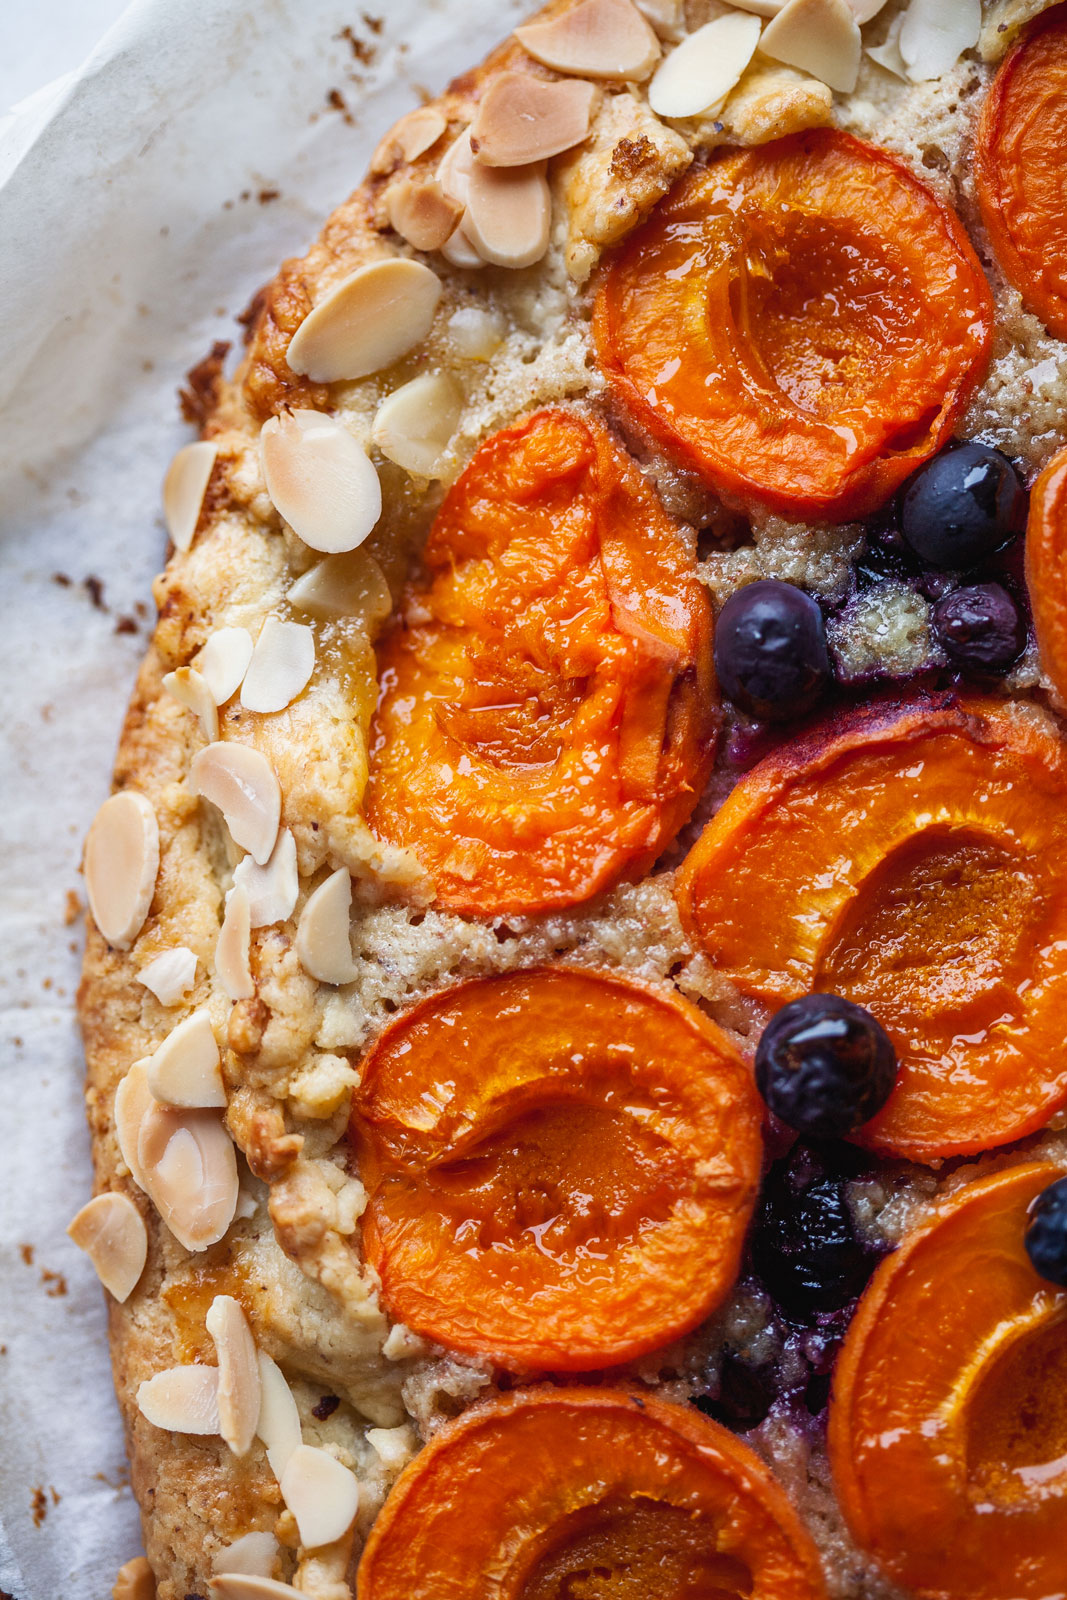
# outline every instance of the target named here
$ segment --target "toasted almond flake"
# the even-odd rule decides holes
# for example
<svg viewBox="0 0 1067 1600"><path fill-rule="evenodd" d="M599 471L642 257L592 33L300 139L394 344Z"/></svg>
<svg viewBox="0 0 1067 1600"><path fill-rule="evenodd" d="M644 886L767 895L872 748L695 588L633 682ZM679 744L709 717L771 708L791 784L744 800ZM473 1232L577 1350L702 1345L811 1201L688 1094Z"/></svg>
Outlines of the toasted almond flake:
<svg viewBox="0 0 1067 1600"><path fill-rule="evenodd" d="M477 160L484 165L510 167L547 159L577 145L588 136L592 114L598 99L598 91L590 82L575 80L544 81L524 72L504 72L490 82L470 129L471 148Z"/></svg>
<svg viewBox="0 0 1067 1600"><path fill-rule="evenodd" d="M187 445L177 452L166 473L163 486L163 509L168 532L176 549L183 552L190 548L199 520L204 498L217 456L217 447L214 443L202 441Z"/></svg>
<svg viewBox="0 0 1067 1600"><path fill-rule="evenodd" d="M266 865L260 866L249 856L245 857L234 871L234 886L242 889L247 897L250 928L269 926L288 919L294 911L298 895L299 883L295 839L290 829L282 829L271 856Z"/></svg>
<svg viewBox="0 0 1067 1600"><path fill-rule="evenodd" d="M233 1144L218 1114L209 1110L177 1110L155 1103L148 1108L141 1125L137 1156L144 1178L144 1186L165 1224L187 1250L198 1253L223 1237L233 1218L238 1196L238 1177Z"/></svg>
<svg viewBox="0 0 1067 1600"><path fill-rule="evenodd" d="M907 70L900 49L900 34L904 15L898 15L892 19L885 39L882 45L868 48L867 53L876 63L900 79L907 81Z"/></svg>
<svg viewBox="0 0 1067 1600"><path fill-rule="evenodd" d="M858 24L862 25L871 20L883 9L888 0L847 0Z"/></svg>
<svg viewBox="0 0 1067 1600"><path fill-rule="evenodd" d="M90 908L96 925L108 944L122 950L129 949L143 926L151 904L159 867L159 829L154 809L144 795L126 789L111 796L98 810L87 836L84 858L84 872Z"/></svg>
<svg viewBox="0 0 1067 1600"><path fill-rule="evenodd" d="M402 177L390 185L384 196L386 210L391 227L416 249L424 251L436 250L448 239L460 217L461 207L445 193L437 179L426 175Z"/></svg>
<svg viewBox="0 0 1067 1600"><path fill-rule="evenodd" d="M281 1370L273 1360L263 1352L258 1351L258 1360L260 1383L260 1407L255 1432L265 1446L269 1464L274 1475L279 1481L292 1454L301 1444L301 1427L298 1409L291 1390Z"/></svg>
<svg viewBox="0 0 1067 1600"><path fill-rule="evenodd" d="M301 913L296 938L297 955L306 972L319 981L337 985L351 982L355 976L356 970L351 951L350 920L351 898L351 878L347 869L341 868L336 871L311 894Z"/></svg>
<svg viewBox="0 0 1067 1600"><path fill-rule="evenodd" d="M761 53L788 65L810 73L837 92L850 93L855 87L862 50L859 26L847 0L790 0L777 17L769 23L759 42Z"/></svg>
<svg viewBox="0 0 1067 1600"><path fill-rule="evenodd" d="M248 710L260 713L273 713L286 708L304 689L312 676L315 664L315 644L313 631L304 624L283 621L275 615L269 615L264 622L241 688L241 704Z"/></svg>
<svg viewBox="0 0 1067 1600"><path fill-rule="evenodd" d="M431 479L440 476L441 459L457 428L462 410L463 398L455 382L444 373L422 374L394 391L379 406L372 428L372 439L383 454L410 474Z"/></svg>
<svg viewBox="0 0 1067 1600"><path fill-rule="evenodd" d="M207 1313L205 1325L215 1345L218 1363L218 1398L219 1432L233 1454L241 1456L247 1452L255 1436L260 1407L260 1379L256 1345L243 1310L237 1300L227 1295L216 1295Z"/></svg>
<svg viewBox="0 0 1067 1600"><path fill-rule="evenodd" d="M355 549L369 535L381 516L382 502L378 476L364 449L340 422L321 413L299 409L268 420L261 432L260 447L263 470L271 502L304 543L325 554Z"/></svg>
<svg viewBox="0 0 1067 1600"><path fill-rule="evenodd" d="M346 279L309 313L290 343L287 360L292 371L323 383L364 377L387 368L423 341L430 331L442 288L435 272L420 262L392 257L360 268Z"/></svg>
<svg viewBox="0 0 1067 1600"><path fill-rule="evenodd" d="M775 17L784 7L789 0L729 0L730 4L736 8L767 19Z"/></svg>
<svg viewBox="0 0 1067 1600"><path fill-rule="evenodd" d="M184 666L164 675L162 681L164 689L178 702L192 711L198 717L204 737L209 743L217 739L219 728L217 704L207 682L198 670Z"/></svg>
<svg viewBox="0 0 1067 1600"><path fill-rule="evenodd" d="M485 266L485 262L474 246L464 228L462 223L441 248L441 255L453 266L461 270L478 270Z"/></svg>
<svg viewBox="0 0 1067 1600"><path fill-rule="evenodd" d="M306 1592L268 1577L239 1573L220 1573L210 1580L211 1591L223 1600L286 1600L296 1596L298 1600L307 1600Z"/></svg>
<svg viewBox="0 0 1067 1600"><path fill-rule="evenodd" d="M499 313L474 306L462 306L455 311L449 319L447 326L448 337L454 353L461 360L482 362L488 360L499 347L505 335L505 327L503 319Z"/></svg>
<svg viewBox="0 0 1067 1600"><path fill-rule="evenodd" d="M219 1428L218 1399L218 1373L216 1368L202 1365L185 1365L160 1372L138 1385L137 1406L149 1422L162 1430L199 1435L215 1435Z"/></svg>
<svg viewBox="0 0 1067 1600"><path fill-rule="evenodd" d="M436 178L444 194L458 205L465 208L469 195L469 184L474 165L474 156L471 140L471 129L467 128L461 132L447 149L438 164Z"/></svg>
<svg viewBox="0 0 1067 1600"><path fill-rule="evenodd" d="M910 0L902 22L899 40L900 53L909 79L915 83L939 78L951 69L964 51L977 45L981 31L981 0Z"/></svg>
<svg viewBox="0 0 1067 1600"><path fill-rule="evenodd" d="M672 43L677 43L686 33L684 0L635 0L636 7L655 30L659 37Z"/></svg>
<svg viewBox="0 0 1067 1600"><path fill-rule="evenodd" d="M493 264L517 269L534 264L542 258L548 246L551 218L551 200L543 162L520 168L490 168L476 164L471 175L467 208L462 226L480 256Z"/></svg>
<svg viewBox="0 0 1067 1600"><path fill-rule="evenodd" d="M316 1548L332 1543L344 1535L353 1522L359 1506L359 1484L353 1473L333 1456L318 1448L302 1444L291 1455L283 1472L280 1486L283 1499L296 1520L301 1540L305 1547Z"/></svg>
<svg viewBox="0 0 1067 1600"><path fill-rule="evenodd" d="M243 1535L228 1545L216 1551L212 1558L213 1572L233 1576L270 1577L281 1548L274 1534L268 1531L253 1531Z"/></svg>
<svg viewBox="0 0 1067 1600"><path fill-rule="evenodd" d="M717 17L700 27L667 56L657 71L649 87L649 105L659 116L676 119L698 115L720 104L739 80L752 57L759 41L761 24L757 17L738 12Z"/></svg>
<svg viewBox="0 0 1067 1600"><path fill-rule="evenodd" d="M235 884L226 897L224 917L215 950L215 971L228 997L234 1001L254 998L256 988L250 965L250 945L251 923L249 897L244 885Z"/></svg>
<svg viewBox="0 0 1067 1600"><path fill-rule="evenodd" d="M654 31L629 0L583 0L582 4L549 21L532 23L515 29L515 36L531 56L559 72L599 79L639 82L649 77L662 52Z"/></svg>
<svg viewBox="0 0 1067 1600"><path fill-rule="evenodd" d="M178 1004L195 984L197 961L196 955L186 947L180 946L162 952L141 968L137 975L137 981L146 987L163 1006L171 1006Z"/></svg>
<svg viewBox="0 0 1067 1600"><path fill-rule="evenodd" d="M229 627L218 630L209 636L198 658L198 670L208 686L217 706L223 706L236 692L240 686L253 654L253 642L250 632L242 627Z"/></svg>
<svg viewBox="0 0 1067 1600"><path fill-rule="evenodd" d="M359 624L369 635L390 614L392 607L391 593L380 565L365 549L329 557L301 576L288 591L288 600L297 610L321 620L348 619Z"/></svg>
<svg viewBox="0 0 1067 1600"><path fill-rule="evenodd" d="M375 1451L384 1467L389 1471L398 1471L414 1456L417 1447L412 1429L407 1424L391 1428L373 1428L368 1430L366 1436L367 1441Z"/></svg>
<svg viewBox="0 0 1067 1600"><path fill-rule="evenodd" d="M447 122L440 110L433 106L416 107L400 119L381 141L372 158L370 168L372 173L378 174L390 171L397 161L413 162L433 146L446 130Z"/></svg>
<svg viewBox="0 0 1067 1600"><path fill-rule="evenodd" d="M194 793L216 805L222 812L234 842L250 852L261 866L269 859L276 841L280 822L281 793L273 768L262 753L249 745L216 741L197 753L190 766L190 785Z"/></svg>
<svg viewBox="0 0 1067 1600"><path fill-rule="evenodd" d="M98 1195L80 1210L68 1226L67 1232L75 1244L88 1255L102 1284L118 1302L125 1302L139 1280L147 1257L147 1233L140 1212L126 1195L114 1191Z"/></svg>
<svg viewBox="0 0 1067 1600"><path fill-rule="evenodd" d="M202 1007L177 1025L148 1060L147 1081L153 1097L162 1103L181 1108L224 1108L227 1100L220 1068L220 1055L208 1011Z"/></svg>
<svg viewBox="0 0 1067 1600"><path fill-rule="evenodd" d="M127 1562L119 1569L112 1591L112 1600L156 1600L156 1587L153 1572L146 1558L142 1556L134 1558Z"/></svg>
<svg viewBox="0 0 1067 1600"><path fill-rule="evenodd" d="M122 1158L138 1186L147 1193L147 1185L138 1154L138 1148L141 1129L146 1114L156 1102L148 1085L147 1072L149 1058L142 1058L131 1065L117 1087L114 1100L114 1119L116 1136Z"/></svg>

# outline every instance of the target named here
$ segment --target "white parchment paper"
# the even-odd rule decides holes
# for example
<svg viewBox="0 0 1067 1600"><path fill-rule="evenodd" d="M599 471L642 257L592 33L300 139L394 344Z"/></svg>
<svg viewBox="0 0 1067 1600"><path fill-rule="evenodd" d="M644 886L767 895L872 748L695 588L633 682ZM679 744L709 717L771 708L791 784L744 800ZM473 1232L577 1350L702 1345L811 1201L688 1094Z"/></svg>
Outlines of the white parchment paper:
<svg viewBox="0 0 1067 1600"><path fill-rule="evenodd" d="M302 249L331 207L358 183L376 139L396 117L479 58L531 7L530 0L365 0L365 9L330 0L135 0L80 71L51 86L0 127L0 785L4 853L0 889L0 1150L0 1591L16 1600L108 1600L117 1566L141 1549L106 1352L103 1292L63 1229L89 1192L90 1174L81 1094L82 1062L73 1009L81 946L80 841L107 788L122 712L151 623L150 583L165 549L158 486L171 453L191 436L179 420L174 393L183 373L220 338L238 339L232 320L285 255Z"/></svg>

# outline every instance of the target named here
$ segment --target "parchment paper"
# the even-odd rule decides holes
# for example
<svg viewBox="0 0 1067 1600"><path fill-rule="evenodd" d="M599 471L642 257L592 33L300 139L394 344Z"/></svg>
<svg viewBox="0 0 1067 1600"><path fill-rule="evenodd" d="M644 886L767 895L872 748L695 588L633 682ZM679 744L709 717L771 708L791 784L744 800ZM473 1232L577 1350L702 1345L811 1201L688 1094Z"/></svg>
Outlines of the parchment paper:
<svg viewBox="0 0 1067 1600"><path fill-rule="evenodd" d="M141 1548L107 1359L103 1291L63 1229L89 1193L90 1176L81 1084L83 1067L73 1008L81 945L80 840L105 793L124 704L151 624L150 583L165 549L158 488L171 453L192 435L179 421L174 390L215 339L238 339L232 318L360 178L376 139L396 117L483 55L530 8L530 0L366 0L366 11L331 0L135 0L80 71L43 90L0 127L0 759L4 866L0 881L0 1125L4 1166L0 1185L0 1590L18 1600L108 1600L117 1567Z"/></svg>

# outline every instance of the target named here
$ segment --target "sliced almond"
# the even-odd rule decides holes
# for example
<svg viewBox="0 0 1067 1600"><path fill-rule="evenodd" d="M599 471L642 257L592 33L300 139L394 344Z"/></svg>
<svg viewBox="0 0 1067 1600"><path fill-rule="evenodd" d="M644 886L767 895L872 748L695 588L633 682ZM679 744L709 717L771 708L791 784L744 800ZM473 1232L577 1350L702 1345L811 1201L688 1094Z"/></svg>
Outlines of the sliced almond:
<svg viewBox="0 0 1067 1600"><path fill-rule="evenodd" d="M232 1296L216 1295L207 1313L205 1325L215 1345L218 1363L218 1398L219 1432L233 1454L241 1456L247 1452L255 1436L260 1407L260 1379L256 1346L242 1307Z"/></svg>
<svg viewBox="0 0 1067 1600"><path fill-rule="evenodd" d="M522 168L490 168L476 164L471 174L467 208L463 223L464 230L480 256L487 262L516 269L532 265L542 258L548 246L551 218L551 197L545 174L545 164L541 162Z"/></svg>
<svg viewBox="0 0 1067 1600"><path fill-rule="evenodd" d="M228 997L234 1001L253 998L257 992L250 965L250 945L251 923L249 896L243 885L235 884L226 898L224 916L215 950L215 971Z"/></svg>
<svg viewBox="0 0 1067 1600"><path fill-rule="evenodd" d="M304 690L312 675L315 664L315 644L313 631L304 624L283 621L270 614L264 622L241 688L241 704L249 711L272 714L285 708Z"/></svg>
<svg viewBox="0 0 1067 1600"><path fill-rule="evenodd" d="M484 94L470 130L471 148L478 161L486 165L506 167L524 165L554 156L586 140L599 91L589 82L576 80L543 81L525 72L504 72L492 80Z"/></svg>
<svg viewBox="0 0 1067 1600"><path fill-rule="evenodd" d="M396 1427L369 1429L366 1434L367 1441L375 1451L386 1470L390 1472L397 1472L414 1456L417 1447L412 1429L406 1425Z"/></svg>
<svg viewBox="0 0 1067 1600"><path fill-rule="evenodd" d="M900 51L900 34L904 15L899 14L892 19L884 41L880 46L867 48L867 54L880 66L902 80L907 80L907 69Z"/></svg>
<svg viewBox="0 0 1067 1600"><path fill-rule="evenodd" d="M114 1117L116 1137L122 1158L138 1186L147 1193L147 1185L138 1154L139 1139L143 1121L149 1110L156 1103L148 1085L147 1072L149 1058L142 1058L131 1065L117 1087L114 1100Z"/></svg>
<svg viewBox="0 0 1067 1600"><path fill-rule="evenodd" d="M142 1382L137 1389L137 1407L150 1423L165 1431L199 1435L215 1435L219 1429L218 1396L218 1373L216 1368L202 1365L187 1365L165 1370Z"/></svg>
<svg viewBox="0 0 1067 1600"><path fill-rule="evenodd" d="M288 1600L293 1600L294 1595L299 1600L307 1600L306 1592L268 1577L237 1573L220 1573L209 1581L213 1594L219 1596L221 1600Z"/></svg>
<svg viewBox="0 0 1067 1600"><path fill-rule="evenodd" d="M447 120L439 109L433 105L418 107L401 118L382 140L376 150L370 164L370 172L378 174L390 171L397 161L413 162L433 146L446 130Z"/></svg>
<svg viewBox="0 0 1067 1600"><path fill-rule="evenodd" d="M475 248L461 223L441 248L441 255L451 265L461 270L471 271L481 269L486 263Z"/></svg>
<svg viewBox="0 0 1067 1600"><path fill-rule="evenodd" d="M288 919L295 909L298 894L299 882L295 839L290 829L283 829L279 833L272 855L265 865L260 866L249 856L245 857L234 871L234 885L246 894L250 928L269 926Z"/></svg>
<svg viewBox="0 0 1067 1600"><path fill-rule="evenodd" d="M112 1600L156 1600L156 1586L153 1572L150 1565L145 1557L136 1557L127 1562L119 1569L112 1591Z"/></svg>
<svg viewBox="0 0 1067 1600"><path fill-rule="evenodd" d="M318 1448L302 1444L291 1455L282 1475L280 1485L283 1499L295 1518L303 1545L308 1548L317 1548L334 1542L345 1534L354 1520L359 1507L359 1484L354 1474L333 1456Z"/></svg>
<svg viewBox="0 0 1067 1600"><path fill-rule="evenodd" d="M368 536L382 515L381 483L365 451L342 424L322 414L300 409L269 419L261 431L260 452L269 498L304 543L325 554L353 550Z"/></svg>
<svg viewBox="0 0 1067 1600"><path fill-rule="evenodd" d="M198 671L188 666L184 666L164 675L162 681L164 689L178 702L192 711L198 717L204 737L209 743L218 738L219 727L217 705L208 683Z"/></svg>
<svg viewBox="0 0 1067 1600"><path fill-rule="evenodd" d="M310 312L290 342L287 358L290 370L322 383L358 379L389 367L425 339L431 329L442 286L434 271L420 262L393 257L364 266L347 278Z"/></svg>
<svg viewBox="0 0 1067 1600"><path fill-rule="evenodd" d="M659 38L675 44L685 35L685 9L684 0L635 0L636 7L655 30Z"/></svg>
<svg viewBox="0 0 1067 1600"><path fill-rule="evenodd" d="M238 1177L233 1144L218 1114L207 1110L176 1110L155 1103L148 1108L141 1125L137 1156L143 1175L145 1188L168 1228L185 1248L194 1253L205 1249L222 1238L232 1221L238 1198Z"/></svg>
<svg viewBox="0 0 1067 1600"><path fill-rule="evenodd" d="M459 134L443 155L437 167L436 178L444 194L462 208L466 207L469 196L470 177L474 167L474 156L471 140L471 132L468 128Z"/></svg>
<svg viewBox="0 0 1067 1600"><path fill-rule="evenodd" d="M788 2L788 0L729 0L730 4L737 8L767 19L772 18L778 14Z"/></svg>
<svg viewBox="0 0 1067 1600"><path fill-rule="evenodd" d="M456 356L461 360L481 362L488 361L502 343L505 335L505 324L500 314L478 306L461 306L450 316L447 328L449 341Z"/></svg>
<svg viewBox="0 0 1067 1600"><path fill-rule="evenodd" d="M227 1099L220 1068L220 1055L208 1011L202 1007L176 1026L148 1060L146 1081L153 1096L160 1103L183 1108L225 1108Z"/></svg>
<svg viewBox="0 0 1067 1600"><path fill-rule="evenodd" d="M436 250L446 241L459 220L461 209L443 190L438 180L425 174L402 177L390 185L384 196L386 210L391 227L416 249L424 251Z"/></svg>
<svg viewBox="0 0 1067 1600"><path fill-rule="evenodd" d="M849 4L858 24L862 26L877 15L887 4L887 0L849 0Z"/></svg>
<svg viewBox="0 0 1067 1600"><path fill-rule="evenodd" d="M218 630L209 636L198 658L198 670L208 686L217 706L223 706L239 688L252 657L253 643L250 633L244 627L231 627Z"/></svg>
<svg viewBox="0 0 1067 1600"><path fill-rule="evenodd" d="M230 1544L215 1552L212 1559L214 1573L232 1576L269 1577L280 1554L280 1546L274 1534L268 1531L252 1531L238 1538Z"/></svg>
<svg viewBox="0 0 1067 1600"><path fill-rule="evenodd" d="M440 476L441 460L457 428L462 411L463 397L454 381L443 373L433 373L417 377L393 392L379 406L372 428L372 439L383 454L410 474L431 479Z"/></svg>
<svg viewBox="0 0 1067 1600"><path fill-rule="evenodd" d="M137 1284L143 1271L147 1254L147 1233L140 1212L126 1195L113 1191L96 1196L81 1209L68 1226L67 1232L75 1244L88 1255L102 1284L117 1301L124 1302Z"/></svg>
<svg viewBox="0 0 1067 1600"><path fill-rule="evenodd" d="M769 23L758 43L763 54L811 74L837 92L850 93L855 88L862 51L862 41L857 20L847 0L790 0L777 17Z"/></svg>
<svg viewBox="0 0 1067 1600"><path fill-rule="evenodd" d="M751 60L759 41L761 24L757 17L735 12L713 19L690 35L663 61L649 87L649 105L659 116L674 119L696 116L719 105L735 86Z"/></svg>
<svg viewBox="0 0 1067 1600"><path fill-rule="evenodd" d="M84 858L84 872L90 908L96 925L108 944L121 950L129 949L143 926L151 904L159 868L159 829L154 809L144 795L126 789L113 795L99 808L87 836Z"/></svg>
<svg viewBox="0 0 1067 1600"><path fill-rule="evenodd" d="M329 557L301 576L288 591L287 599L297 610L321 620L349 619L371 634L392 609L392 597L381 566L367 551L361 550Z"/></svg>
<svg viewBox="0 0 1067 1600"><path fill-rule="evenodd" d="M977 45L981 31L981 0L910 0L902 22L899 40L900 53L909 79L915 83L939 78L953 67L963 52Z"/></svg>
<svg viewBox="0 0 1067 1600"><path fill-rule="evenodd" d="M249 745L216 741L197 753L190 766L190 785L194 793L216 805L222 812L234 842L250 852L261 866L269 859L276 841L280 821L281 793L274 770L264 755Z"/></svg>
<svg viewBox="0 0 1067 1600"><path fill-rule="evenodd" d="M310 976L322 982L339 985L351 982L357 973L352 956L350 931L351 879L348 869L342 868L336 871L311 894L301 913L296 938L296 953L303 967Z"/></svg>
<svg viewBox="0 0 1067 1600"><path fill-rule="evenodd" d="M171 1006L178 1004L195 984L197 961L196 955L186 947L176 947L162 952L141 968L137 975L137 981L146 987L163 1006Z"/></svg>
<svg viewBox="0 0 1067 1600"><path fill-rule="evenodd" d="M650 75L661 53L657 35L629 0L585 0L576 7L546 22L535 22L515 29L515 36L531 56L557 71L583 77L618 81L641 82Z"/></svg>
<svg viewBox="0 0 1067 1600"><path fill-rule="evenodd" d="M260 1383L260 1408L255 1432L266 1448L268 1462L275 1477L279 1481L292 1454L302 1443L299 1412L291 1390L281 1370L273 1360L263 1352L258 1351L258 1360Z"/></svg>
<svg viewBox="0 0 1067 1600"><path fill-rule="evenodd" d="M166 473L163 486L163 510L168 533L176 549L183 552L190 548L199 520L206 491L217 456L217 447L214 443L203 441L187 445L177 452Z"/></svg>

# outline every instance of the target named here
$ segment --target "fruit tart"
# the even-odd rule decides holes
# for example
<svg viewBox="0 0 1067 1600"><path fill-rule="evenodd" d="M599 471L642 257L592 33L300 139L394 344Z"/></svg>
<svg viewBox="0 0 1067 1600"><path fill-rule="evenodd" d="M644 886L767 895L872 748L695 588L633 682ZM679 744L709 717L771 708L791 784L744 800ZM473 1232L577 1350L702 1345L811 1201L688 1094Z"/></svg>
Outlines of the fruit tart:
<svg viewBox="0 0 1067 1600"><path fill-rule="evenodd" d="M169 465L162 495L172 548L156 587L158 621L84 855L92 918L80 999L97 1188L69 1230L100 1273L146 1553L117 1552L116 1600L826 1600L1046 1600L1067 1590L1067 568L1066 6L1011 0L553 0L468 73L384 134L363 184L253 301L241 360L195 368L185 406L199 433Z"/></svg>

